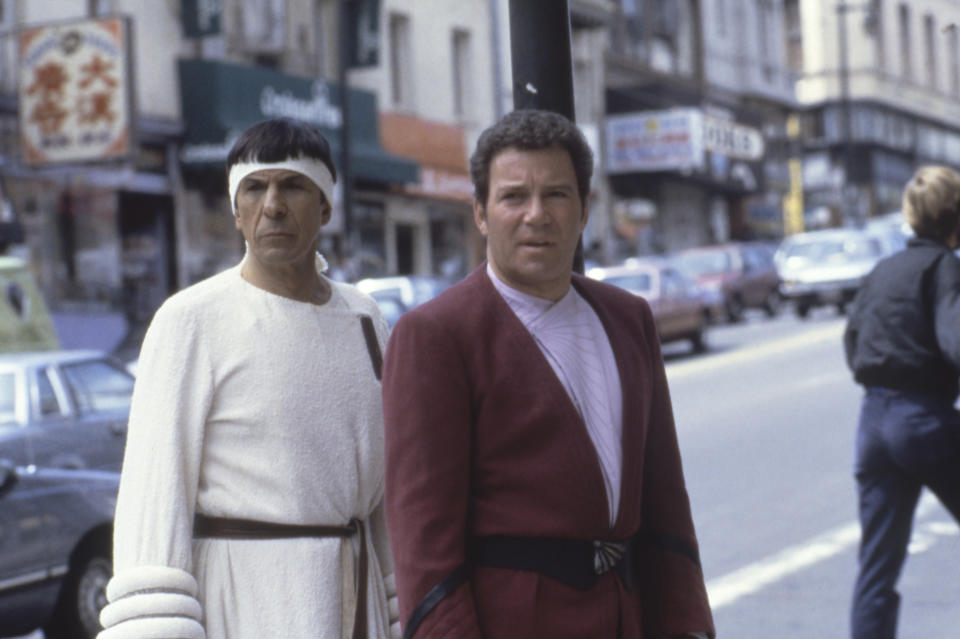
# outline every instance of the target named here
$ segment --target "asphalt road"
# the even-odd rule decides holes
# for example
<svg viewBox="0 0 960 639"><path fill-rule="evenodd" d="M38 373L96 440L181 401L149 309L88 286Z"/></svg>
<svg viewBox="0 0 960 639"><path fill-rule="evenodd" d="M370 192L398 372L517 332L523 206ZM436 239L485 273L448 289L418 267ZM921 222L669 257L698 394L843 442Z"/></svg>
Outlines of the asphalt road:
<svg viewBox="0 0 960 639"><path fill-rule="evenodd" d="M816 639L849 637L848 609L855 572L859 529L856 516L856 492L852 472L854 437L861 393L844 364L841 342L844 319L828 308L801 322L787 312L772 320L752 314L743 325L716 327L709 336L711 350L703 355L690 355L682 343L664 348L681 449L707 584L719 636L725 639ZM957 636L960 619L960 544L957 525L932 497L926 494L918 511L908 562L901 580L900 638Z"/></svg>

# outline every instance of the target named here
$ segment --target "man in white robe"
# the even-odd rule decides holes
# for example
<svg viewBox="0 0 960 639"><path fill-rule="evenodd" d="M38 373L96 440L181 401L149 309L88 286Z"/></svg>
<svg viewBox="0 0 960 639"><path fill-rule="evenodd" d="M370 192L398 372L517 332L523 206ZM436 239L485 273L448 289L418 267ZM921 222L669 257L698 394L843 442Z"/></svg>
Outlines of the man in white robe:
<svg viewBox="0 0 960 639"><path fill-rule="evenodd" d="M326 279L317 249L320 230L330 219L335 170L326 140L309 125L281 118L256 124L239 138L227 159L231 204L248 251L240 264L171 296L157 312L144 339L132 406L115 523L114 576L107 586L108 606L102 610L100 639L237 639L399 636L392 567L383 514L383 445L379 355L388 330L373 300L351 286Z"/></svg>

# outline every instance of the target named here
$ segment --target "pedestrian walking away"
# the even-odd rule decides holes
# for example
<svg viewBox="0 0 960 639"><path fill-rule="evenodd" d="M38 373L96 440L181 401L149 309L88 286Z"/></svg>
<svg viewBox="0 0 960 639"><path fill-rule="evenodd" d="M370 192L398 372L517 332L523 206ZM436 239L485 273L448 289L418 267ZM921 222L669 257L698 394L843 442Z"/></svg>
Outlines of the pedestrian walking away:
<svg viewBox="0 0 960 639"><path fill-rule="evenodd" d="M108 584L100 639L261 639L278 636L287 639L399 637L399 622L389 614L395 590L383 506L383 444L380 353L388 331L374 301L351 286L327 278L317 248L322 227L330 220L336 172L327 141L311 125L283 118L256 123L241 135L227 157L228 189L236 225L247 245L246 255L238 265L174 294L159 308L144 338L132 404L115 521L113 577Z"/></svg>
<svg viewBox="0 0 960 639"><path fill-rule="evenodd" d="M486 240L486 261L460 282L431 301L404 314L394 328L386 350L383 387L386 449L386 507L405 637L426 638L658 639L714 636L661 352L650 308L643 299L572 272L575 249L588 218L593 153L570 119L545 111L519 109L482 132L471 160L475 223Z"/></svg>
<svg viewBox="0 0 960 639"><path fill-rule="evenodd" d="M855 467L861 529L858 573L852 603L851 626L853 639L891 639L896 636L900 597L895 588L906 558L914 514L922 488L927 486L960 524L960 414L954 407L958 394L960 359L960 262L954 252L960 245L960 174L945 166L922 166L907 184L903 196L903 214L915 233L904 249L880 261L861 285L853 304L844 336L846 359L856 381L865 387L857 430Z"/></svg>

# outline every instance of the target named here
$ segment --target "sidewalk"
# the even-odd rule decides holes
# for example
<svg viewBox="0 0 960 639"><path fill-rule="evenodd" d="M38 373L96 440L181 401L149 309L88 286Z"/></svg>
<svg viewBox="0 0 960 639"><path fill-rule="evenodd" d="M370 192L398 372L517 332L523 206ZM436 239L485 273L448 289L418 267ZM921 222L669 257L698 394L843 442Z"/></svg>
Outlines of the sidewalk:
<svg viewBox="0 0 960 639"><path fill-rule="evenodd" d="M136 352L131 356L127 356L125 352L131 350L127 344L130 331L130 327L123 313L108 311L75 310L51 312L51 318L63 349L95 349L114 354L124 361L136 356ZM139 342L136 347L135 351L139 349Z"/></svg>

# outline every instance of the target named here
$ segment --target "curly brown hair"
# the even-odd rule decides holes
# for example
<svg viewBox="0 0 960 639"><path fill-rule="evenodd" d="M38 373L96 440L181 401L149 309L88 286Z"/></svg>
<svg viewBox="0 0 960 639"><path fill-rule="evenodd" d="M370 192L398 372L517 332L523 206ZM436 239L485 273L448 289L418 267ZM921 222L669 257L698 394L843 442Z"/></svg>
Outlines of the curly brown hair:
<svg viewBox="0 0 960 639"><path fill-rule="evenodd" d="M519 109L508 114L481 134L470 160L470 171L476 199L485 208L489 191L489 180L490 166L495 156L502 151L510 148L525 151L543 150L557 145L569 153L575 171L580 199L585 202L589 193L593 167L593 153L583 135L574 123L563 115L549 111L533 109Z"/></svg>

